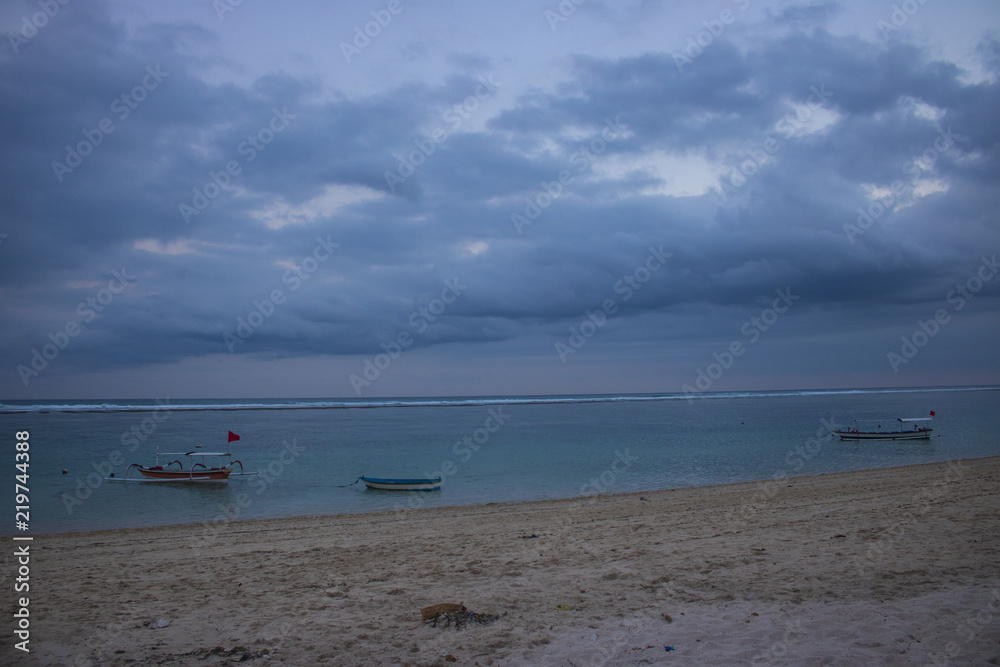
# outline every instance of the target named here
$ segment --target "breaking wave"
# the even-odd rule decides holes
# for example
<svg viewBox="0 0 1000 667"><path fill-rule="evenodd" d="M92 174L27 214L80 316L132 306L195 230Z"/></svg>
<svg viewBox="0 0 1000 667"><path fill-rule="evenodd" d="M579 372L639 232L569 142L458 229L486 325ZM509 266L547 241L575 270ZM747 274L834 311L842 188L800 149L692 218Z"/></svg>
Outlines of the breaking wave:
<svg viewBox="0 0 1000 667"><path fill-rule="evenodd" d="M984 391L1000 389L994 386L977 386L973 387L945 387L764 391L599 395L529 396L357 399L319 399L297 400L284 399L236 400L187 400L173 404L168 400L132 400L117 402L64 401L45 403L35 403L28 401L0 403L0 414L47 413L101 413L167 411L222 411L364 409L381 408L556 404L732 399L803 396L885 394L939 392Z"/></svg>

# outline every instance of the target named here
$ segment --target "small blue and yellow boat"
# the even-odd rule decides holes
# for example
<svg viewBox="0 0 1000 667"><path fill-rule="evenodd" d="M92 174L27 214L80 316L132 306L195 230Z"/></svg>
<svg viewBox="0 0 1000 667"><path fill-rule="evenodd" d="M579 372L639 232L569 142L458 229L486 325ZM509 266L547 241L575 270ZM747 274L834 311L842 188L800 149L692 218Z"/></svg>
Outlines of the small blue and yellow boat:
<svg viewBox="0 0 1000 667"><path fill-rule="evenodd" d="M367 488L381 490L418 491L433 491L441 489L442 481L441 477L431 479L427 478L403 479L363 477L359 478L363 481Z"/></svg>

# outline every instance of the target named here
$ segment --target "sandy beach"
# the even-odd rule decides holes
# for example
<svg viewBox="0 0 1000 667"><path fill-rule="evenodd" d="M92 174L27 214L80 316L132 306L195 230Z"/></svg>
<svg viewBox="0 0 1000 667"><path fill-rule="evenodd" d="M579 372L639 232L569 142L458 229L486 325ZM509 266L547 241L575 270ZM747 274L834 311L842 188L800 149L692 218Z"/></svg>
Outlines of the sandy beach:
<svg viewBox="0 0 1000 667"><path fill-rule="evenodd" d="M241 661L275 665L401 664L406 665L613 665L662 664L899 665L1000 664L1000 457L742 484L552 501L230 523L215 527L185 526L42 536L32 542L30 657L14 650L9 634L2 651L20 664L224 664ZM421 607L456 602L484 617L460 627L421 622Z"/></svg>

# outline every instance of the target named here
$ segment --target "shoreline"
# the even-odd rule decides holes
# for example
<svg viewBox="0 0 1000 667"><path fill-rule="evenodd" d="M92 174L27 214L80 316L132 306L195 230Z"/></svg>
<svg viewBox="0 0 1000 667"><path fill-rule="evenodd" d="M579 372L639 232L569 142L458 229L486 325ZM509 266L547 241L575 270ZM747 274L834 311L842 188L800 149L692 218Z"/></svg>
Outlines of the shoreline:
<svg viewBox="0 0 1000 667"><path fill-rule="evenodd" d="M945 465L956 462L983 461L993 459L1000 461L1000 456L981 457L905 465L803 475L696 486L602 494L533 500L525 500L409 508L398 510L375 510L368 512L349 512L333 514L311 514L266 518L235 519L216 522L212 520L153 525L140 527L84 530L47 533L36 533L35 538L41 538L109 533L113 534L161 529L178 529L186 527L200 527L214 523L226 526L237 526L241 524L249 524L306 520L322 521L350 517L388 516L418 512L434 512L452 509L530 505L550 503L593 503L594 499L609 498L648 496L664 493L684 492L699 489L726 489L738 487L756 488L761 486L786 484L799 480L866 473ZM398 497L404 499L412 498L414 493L398 492Z"/></svg>
<svg viewBox="0 0 1000 667"><path fill-rule="evenodd" d="M37 664L65 664L79 656L103 664L219 664L267 657L270 664L356 664L360 662L443 665L449 653L462 664L655 664L672 662L797 664L830 655L833 663L927 664L951 650L954 661L1000 657L1000 456L946 462L799 477L763 481L577 498L230 522L212 537L198 536L202 524L40 535L32 545L32 635ZM453 629L421 623L420 608L445 602L462 603L471 611L500 617L493 623Z"/></svg>

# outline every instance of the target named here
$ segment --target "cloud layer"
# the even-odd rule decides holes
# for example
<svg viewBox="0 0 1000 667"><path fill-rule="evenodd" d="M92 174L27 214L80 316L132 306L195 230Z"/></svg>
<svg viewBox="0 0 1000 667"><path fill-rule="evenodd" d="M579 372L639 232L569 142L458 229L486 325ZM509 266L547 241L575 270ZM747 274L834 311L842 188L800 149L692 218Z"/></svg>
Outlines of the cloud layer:
<svg viewBox="0 0 1000 667"><path fill-rule="evenodd" d="M137 384L148 369L177 368L221 355L267 365L268 373L298 372L294 359L340 359L355 371L404 332L413 337L406 353L422 350L405 383L383 382L381 393L413 392L413 378L447 366L463 391L574 392L582 369L617 369L640 390L657 386L640 368L654 366L663 391L677 391L731 341L746 339L740 325L772 304L776 289L790 288L800 299L727 381L749 387L853 381L885 386L938 381L996 381L998 368L988 329L996 330L998 281L985 280L961 312L946 300L998 251L999 42L987 33L974 47L983 76L977 77L902 34L876 40L830 32L835 4L787 8L734 26L695 50L681 42L634 55L567 54L552 85L527 85L504 74L502 53L457 55L433 76L366 90L300 73L275 71L239 84L206 74L232 66L216 53L216 28L186 21L129 25L104 4L72 3L28 40L0 54L0 116L2 123L0 278L0 392L8 398L53 394L102 372L131 373ZM895 373L886 355L940 307L952 316L933 346ZM555 349L610 298L616 313L564 364ZM347 372L321 387L301 384L302 392L354 395ZM538 363L550 365L557 382L500 372ZM61 348L37 375L23 372L47 344ZM651 252L671 255L656 271L642 270ZM159 395L152 386L123 389L123 394ZM239 379L205 391L235 393ZM425 393L449 393L439 377ZM488 379L476 379L476 364L489 365Z"/></svg>

